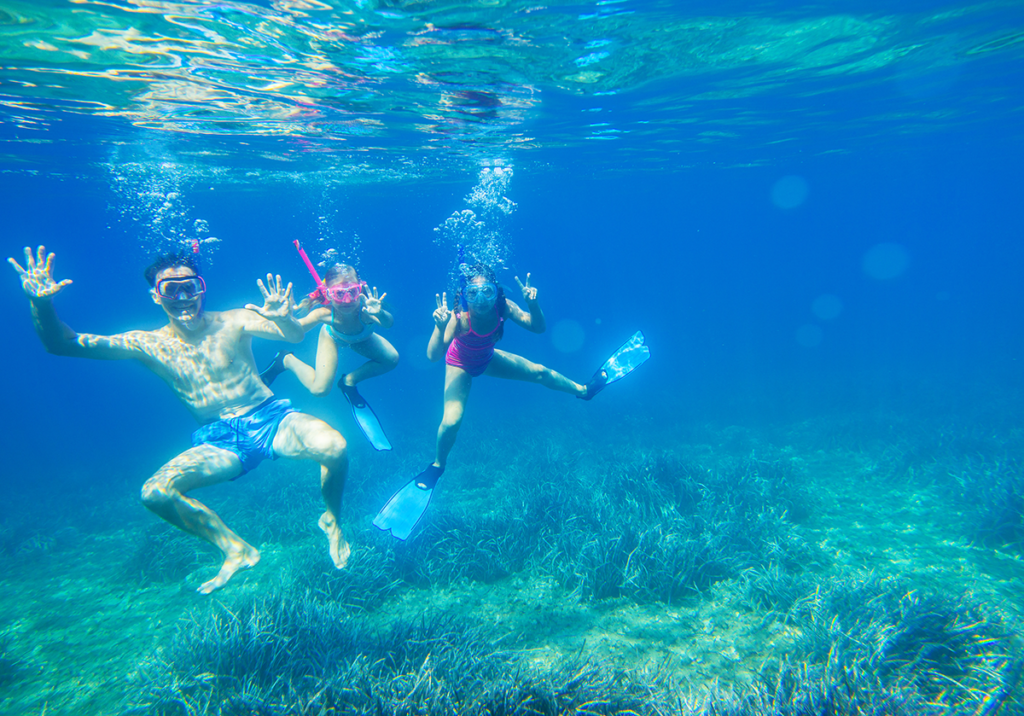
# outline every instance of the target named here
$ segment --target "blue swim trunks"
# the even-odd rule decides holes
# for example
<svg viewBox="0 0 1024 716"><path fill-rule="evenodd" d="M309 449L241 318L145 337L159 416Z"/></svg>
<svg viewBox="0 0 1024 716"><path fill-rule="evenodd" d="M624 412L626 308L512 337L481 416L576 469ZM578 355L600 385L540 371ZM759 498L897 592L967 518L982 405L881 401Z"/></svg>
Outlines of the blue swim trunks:
<svg viewBox="0 0 1024 716"><path fill-rule="evenodd" d="M192 443L194 447L206 444L232 452L238 456L242 464L243 474L252 470L265 459L276 460L278 456L273 449L273 442L280 424L286 415L295 411L289 400L270 398L248 413L239 417L221 420L202 426L192 434Z"/></svg>

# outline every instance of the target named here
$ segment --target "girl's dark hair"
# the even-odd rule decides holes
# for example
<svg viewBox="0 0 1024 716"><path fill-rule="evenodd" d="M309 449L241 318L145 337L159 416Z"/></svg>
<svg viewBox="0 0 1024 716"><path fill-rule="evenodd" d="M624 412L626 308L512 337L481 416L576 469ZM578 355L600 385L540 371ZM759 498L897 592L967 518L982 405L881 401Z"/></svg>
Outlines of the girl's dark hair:
<svg viewBox="0 0 1024 716"><path fill-rule="evenodd" d="M482 277L488 282L496 286L497 290L497 295L495 301L495 305L498 317L504 317L507 309L506 299L503 287L498 281L495 272L488 266L481 263L477 263L463 268L463 275L465 279L465 283L461 288L461 298L460 307L466 300L465 292L467 286L474 278ZM497 334L496 339L500 339L503 335L503 323L500 323Z"/></svg>
<svg viewBox="0 0 1024 716"><path fill-rule="evenodd" d="M358 271L354 266L342 263L336 263L329 268L325 274L323 280L326 285L338 280L345 274L352 273L355 275L357 280L362 281Z"/></svg>
<svg viewBox="0 0 1024 716"><path fill-rule="evenodd" d="M190 268L197 277L201 275L200 265L198 257L193 251L181 251L179 252L165 254L156 259L152 264L145 269L144 276L151 287L155 287L156 280L156 276L165 269L172 268L183 267Z"/></svg>

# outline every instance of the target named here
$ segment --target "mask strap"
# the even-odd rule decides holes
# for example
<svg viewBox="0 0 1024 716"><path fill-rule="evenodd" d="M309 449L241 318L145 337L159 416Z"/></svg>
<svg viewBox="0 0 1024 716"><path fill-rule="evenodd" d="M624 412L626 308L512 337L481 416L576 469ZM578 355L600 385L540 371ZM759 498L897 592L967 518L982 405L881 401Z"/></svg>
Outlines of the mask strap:
<svg viewBox="0 0 1024 716"><path fill-rule="evenodd" d="M308 295L310 299L323 303L327 303L327 289L305 251L300 245L299 240L294 240L293 243L317 285L317 289Z"/></svg>

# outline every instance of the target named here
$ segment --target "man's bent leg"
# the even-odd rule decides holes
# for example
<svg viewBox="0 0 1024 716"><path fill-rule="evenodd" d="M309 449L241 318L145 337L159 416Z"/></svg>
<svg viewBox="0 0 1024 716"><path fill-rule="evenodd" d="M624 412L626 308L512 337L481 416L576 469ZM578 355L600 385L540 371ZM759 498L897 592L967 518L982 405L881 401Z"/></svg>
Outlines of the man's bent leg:
<svg viewBox="0 0 1024 716"><path fill-rule="evenodd" d="M146 507L170 523L217 546L224 555L224 561L217 576L201 585L197 591L207 594L223 586L238 570L254 566L260 559L259 552L231 531L215 513L203 504L186 494L196 488L220 483L237 477L242 471L241 461L234 453L209 445L202 445L188 450L174 458L159 469L142 487L142 500Z"/></svg>
<svg viewBox="0 0 1024 716"><path fill-rule="evenodd" d="M346 443L342 435L323 421L303 413L292 412L283 419L273 442L273 449L278 456L314 460L321 464L321 487L326 509L319 521L319 525L329 539L331 557L338 569L344 568L349 558L351 549L344 537L340 525L341 503L348 466Z"/></svg>

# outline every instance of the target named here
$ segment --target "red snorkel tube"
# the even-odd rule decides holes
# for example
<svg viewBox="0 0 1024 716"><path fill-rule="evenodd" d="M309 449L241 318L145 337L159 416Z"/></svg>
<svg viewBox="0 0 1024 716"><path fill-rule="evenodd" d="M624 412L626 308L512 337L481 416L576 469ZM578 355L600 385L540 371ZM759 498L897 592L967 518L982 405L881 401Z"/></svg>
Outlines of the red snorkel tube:
<svg viewBox="0 0 1024 716"><path fill-rule="evenodd" d="M197 239L193 239L191 246L193 256L195 261L194 272L198 275L203 286L203 290L205 293L205 283L200 275L202 271L202 257L200 251L200 241Z"/></svg>
<svg viewBox="0 0 1024 716"><path fill-rule="evenodd" d="M298 240L294 240L293 242L297 250L317 285L317 289L308 295L310 299L325 304L327 303L327 291L326 287L308 256L300 244Z"/></svg>

